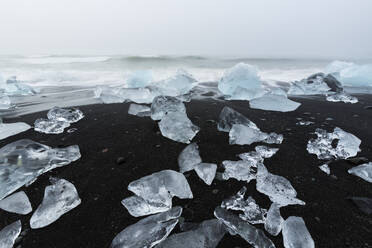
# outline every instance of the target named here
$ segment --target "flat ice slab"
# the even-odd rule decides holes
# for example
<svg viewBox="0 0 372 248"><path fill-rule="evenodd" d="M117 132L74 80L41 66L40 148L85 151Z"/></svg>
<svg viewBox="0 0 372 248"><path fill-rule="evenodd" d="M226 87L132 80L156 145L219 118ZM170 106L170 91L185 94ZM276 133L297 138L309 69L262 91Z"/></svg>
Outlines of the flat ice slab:
<svg viewBox="0 0 372 248"><path fill-rule="evenodd" d="M366 181L370 183L372 183L372 162L370 162L352 168L348 170L348 173L359 177Z"/></svg>
<svg viewBox="0 0 372 248"><path fill-rule="evenodd" d="M283 235L283 243L285 248L299 248L297 247L306 248L314 248L315 246L314 242L307 228L306 227L304 220L300 217L290 216L290 217L286 219L283 225L282 233Z"/></svg>
<svg viewBox="0 0 372 248"><path fill-rule="evenodd" d="M0 231L0 247L3 248L13 248L13 246L17 237L18 237L21 232L22 227L21 222L20 220L17 221L7 226Z"/></svg>
<svg viewBox="0 0 372 248"><path fill-rule="evenodd" d="M18 122L16 123L0 123L0 140L17 134L22 132L26 131L31 128L31 126L23 122Z"/></svg>
<svg viewBox="0 0 372 248"><path fill-rule="evenodd" d="M82 202L74 185L68 181L63 179L55 179L51 179L52 185L45 187L44 197L42 202L33 214L30 220L30 227L33 229L41 228L49 225L59 219L63 215L78 206Z"/></svg>
<svg viewBox="0 0 372 248"><path fill-rule="evenodd" d="M301 104L301 103L296 102L289 99L285 96L281 95L266 94L264 96L250 100L249 104L251 108L271 111L288 112L296 110Z"/></svg>
<svg viewBox="0 0 372 248"><path fill-rule="evenodd" d="M20 192L15 193L0 201L0 209L2 209L8 212L10 212L24 215L28 214L32 211L32 207L30 202L27 196L24 191L20 191Z"/></svg>

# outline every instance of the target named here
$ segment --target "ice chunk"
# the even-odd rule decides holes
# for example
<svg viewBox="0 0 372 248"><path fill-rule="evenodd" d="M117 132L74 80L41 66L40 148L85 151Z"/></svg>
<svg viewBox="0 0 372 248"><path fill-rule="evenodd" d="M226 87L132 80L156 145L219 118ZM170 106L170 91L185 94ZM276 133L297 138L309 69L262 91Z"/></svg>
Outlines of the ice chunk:
<svg viewBox="0 0 372 248"><path fill-rule="evenodd" d="M283 140L283 136L279 134L273 133L268 134L268 133L261 132L261 131L244 125L238 124L234 124L231 129L229 133L229 143L232 144L245 145L249 145L256 142L265 142L271 144L281 144Z"/></svg>
<svg viewBox="0 0 372 248"><path fill-rule="evenodd" d="M265 234L262 230L258 229L251 225L247 222L242 220L237 216L230 212L220 207L217 207L214 212L215 217L220 220L228 227L230 234L234 235L237 234L239 235L255 248L275 248L274 244Z"/></svg>
<svg viewBox="0 0 372 248"><path fill-rule="evenodd" d="M198 145L195 143L191 143L181 152L178 158L178 164L180 168L180 172L182 173L193 170L195 166L196 165L202 162L202 160L199 154Z"/></svg>
<svg viewBox="0 0 372 248"><path fill-rule="evenodd" d="M149 116L151 115L151 112L150 107L143 105L141 105L133 103L129 105L128 114L132 115L136 115L140 117Z"/></svg>
<svg viewBox="0 0 372 248"><path fill-rule="evenodd" d="M372 183L372 162L370 162L352 168L348 170L348 173L359 177L363 179L368 182Z"/></svg>
<svg viewBox="0 0 372 248"><path fill-rule="evenodd" d="M147 88L120 88L118 92L118 96L122 99L125 99L121 102L125 101L134 102L140 104L151 104L154 99L155 95Z"/></svg>
<svg viewBox="0 0 372 248"><path fill-rule="evenodd" d="M32 211L32 207L30 202L27 196L24 191L20 191L20 192L15 193L0 201L0 208L8 212L10 212L25 215L31 212Z"/></svg>
<svg viewBox="0 0 372 248"><path fill-rule="evenodd" d="M328 164L324 164L320 166L319 165L319 169L328 175L330 175L330 169Z"/></svg>
<svg viewBox="0 0 372 248"><path fill-rule="evenodd" d="M302 120L298 122L297 121L296 125L304 126L308 126L314 124L314 122L310 121L302 121Z"/></svg>
<svg viewBox="0 0 372 248"><path fill-rule="evenodd" d="M181 69L177 70L177 74L171 77L161 81L153 83L152 86L156 88L160 93L158 94L169 96L174 96L172 97L183 95L188 93L193 87L193 85L196 81L192 76L192 75Z"/></svg>
<svg viewBox="0 0 372 248"><path fill-rule="evenodd" d="M99 98L101 99L103 103L109 104L114 103L121 103L125 101L125 99L118 95L119 93L120 88L111 87L105 86L97 86L94 90L94 98Z"/></svg>
<svg viewBox="0 0 372 248"><path fill-rule="evenodd" d="M221 207L228 209L239 211L243 211L243 214L240 214L239 217L244 220L252 224L260 224L265 222L267 210L265 209L261 209L256 203L254 199L250 196L249 196L245 201L244 196L247 190L248 189L244 186L237 194L227 199L222 202Z"/></svg>
<svg viewBox="0 0 372 248"><path fill-rule="evenodd" d="M14 244L16 239L19 235L21 232L22 227L21 222L19 219L18 221L14 222L11 224L7 226L0 231L0 247L3 248L12 248Z"/></svg>
<svg viewBox="0 0 372 248"><path fill-rule="evenodd" d="M355 97L347 94L343 92L339 93L333 94L332 95L328 95L326 98L327 101L336 102L352 103L353 104L358 102L358 99Z"/></svg>
<svg viewBox="0 0 372 248"><path fill-rule="evenodd" d="M257 89L261 88L261 82L259 77L257 68L251 65L243 63L239 63L233 67L225 71L225 72L218 84L218 88L223 94L228 95L233 95L238 87L249 89Z"/></svg>
<svg viewBox="0 0 372 248"><path fill-rule="evenodd" d="M312 75L306 79L304 79L300 81L293 82L288 91L288 95L308 95L325 94L329 91L332 89L327 85L327 84L324 79L326 77L324 73L318 73L313 75Z"/></svg>
<svg viewBox="0 0 372 248"><path fill-rule="evenodd" d="M4 146L0 150L0 200L4 198L26 184L34 181L38 176L55 168L63 166L77 160L81 157L78 145L71 146L64 148L58 148L52 149L51 147L26 139L22 139Z"/></svg>
<svg viewBox="0 0 372 248"><path fill-rule="evenodd" d="M219 131L228 132L229 132L233 125L236 124L241 124L249 127L258 130L258 127L254 123L244 116L238 112L229 107L225 106L222 110L219 116L219 120L218 125L217 127Z"/></svg>
<svg viewBox="0 0 372 248"><path fill-rule="evenodd" d="M230 100L250 100L261 97L267 93L263 88L257 88L249 89L238 86L230 96L226 96L225 99Z"/></svg>
<svg viewBox="0 0 372 248"><path fill-rule="evenodd" d="M174 97L168 96L158 96L154 98L154 99L151 106L151 118L154 120L160 120L168 113L175 112L186 113L186 109L185 106L182 101Z"/></svg>
<svg viewBox="0 0 372 248"><path fill-rule="evenodd" d="M267 213L267 217L264 224L265 230L269 233L274 236L277 236L280 232L282 229L282 227L284 220L281 215L280 212L280 207L278 204L274 203L272 203L268 212Z"/></svg>
<svg viewBox="0 0 372 248"><path fill-rule="evenodd" d="M6 80L6 83L0 84L0 91L4 92L6 95L11 96L18 96L23 95L21 96L31 95L35 95L37 92L30 86L26 84L20 83L15 76L11 77Z"/></svg>
<svg viewBox="0 0 372 248"><path fill-rule="evenodd" d="M188 117L186 113L180 112L169 112L164 116L158 124L161 132L163 136L172 140L179 142L185 143L187 144L191 142L195 135L199 132L200 128L192 123Z"/></svg>
<svg viewBox="0 0 372 248"><path fill-rule="evenodd" d="M3 139L8 138L6 137L12 136L25 131L31 128L32 127L23 122L17 122L15 123L0 123L0 140Z"/></svg>
<svg viewBox="0 0 372 248"><path fill-rule="evenodd" d="M238 155L240 159L241 159L250 163L252 167L257 167L258 162L259 163L261 163L265 160L264 159L259 153L255 151L250 151L252 152L243 153Z"/></svg>
<svg viewBox="0 0 372 248"><path fill-rule="evenodd" d="M276 203L280 206L293 205L299 204L300 205L304 205L306 203L296 198L297 194L296 190L293 187L289 181L285 178L281 176L276 175L269 173L265 166L262 163L258 164L256 183L256 190L268 196L272 202Z"/></svg>
<svg viewBox="0 0 372 248"><path fill-rule="evenodd" d="M222 173L222 177L225 181L231 178L234 178L240 181L244 181L249 182L254 179L256 178L256 173L255 168L257 165L249 161L239 160L241 161L231 161L227 160L222 162L222 166L223 166L225 170L223 174Z"/></svg>
<svg viewBox="0 0 372 248"><path fill-rule="evenodd" d="M68 181L63 179L58 179L52 178L51 181L52 185L45 187L44 197L42 202L33 214L30 220L30 227L34 229L41 228L49 225L59 219L63 215L78 206L82 202L74 185Z"/></svg>
<svg viewBox="0 0 372 248"><path fill-rule="evenodd" d="M84 114L79 109L75 108L66 108L54 107L48 111L47 116L49 120L53 120L63 122L73 123L77 122L83 118L84 116Z"/></svg>
<svg viewBox="0 0 372 248"><path fill-rule="evenodd" d="M169 210L171 203L172 202L167 200L165 203L151 202L147 201L141 197L137 196L132 196L127 198L126 198L121 201L122 204L128 211L132 216L137 217L148 215L155 213L163 212Z"/></svg>
<svg viewBox="0 0 372 248"><path fill-rule="evenodd" d="M70 123L68 122L52 120L40 118L36 120L35 121L34 126L34 130L38 132L49 134L60 134L64 132L64 129L69 127L70 125Z"/></svg>
<svg viewBox="0 0 372 248"><path fill-rule="evenodd" d="M226 233L226 230L222 222L213 218L212 220L208 220L201 223L198 227L188 231L171 235L165 240L156 247L160 248L191 248L189 247L196 248L215 248Z"/></svg>
<svg viewBox="0 0 372 248"><path fill-rule="evenodd" d="M199 163L194 168L197 174L207 185L211 185L212 182L215 177L217 168L217 165L212 163Z"/></svg>
<svg viewBox="0 0 372 248"><path fill-rule="evenodd" d="M253 99L249 102L250 106L250 108L257 109L275 111L284 112L288 112L296 110L301 104L301 103L296 102L289 99L286 96L280 95L267 94L259 98Z"/></svg>
<svg viewBox="0 0 372 248"><path fill-rule="evenodd" d="M265 146L256 146L255 149L258 154L263 158L269 158L273 156L279 149L280 148L272 148Z"/></svg>
<svg viewBox="0 0 372 248"><path fill-rule="evenodd" d="M354 63L343 61L335 60L337 61L334 61L328 65L327 66L325 69L325 72L328 73L333 73L340 72L342 70L355 65Z"/></svg>
<svg viewBox="0 0 372 248"><path fill-rule="evenodd" d="M11 107L11 102L10 98L6 95L4 93L0 92L0 110L10 109L9 108Z"/></svg>
<svg viewBox="0 0 372 248"><path fill-rule="evenodd" d="M310 139L307 145L307 149L309 153L317 155L318 159L326 160L335 159L344 159L356 156L360 149L361 140L352 134L348 133L337 127L336 127L332 133L328 133L322 129L316 129L315 133L318 137L315 139Z"/></svg>
<svg viewBox="0 0 372 248"><path fill-rule="evenodd" d="M365 64L361 65L340 61L336 61L328 65L326 69L327 72L332 73L343 83L348 85L357 86L372 86L372 64Z"/></svg>
<svg viewBox="0 0 372 248"><path fill-rule="evenodd" d="M315 246L314 242L306 226L304 221L301 217L291 216L290 217L286 219L283 225L282 233L283 237L283 243L285 248L299 248L297 247L306 248L314 248Z"/></svg>
<svg viewBox="0 0 372 248"><path fill-rule="evenodd" d="M153 77L152 76L152 72L148 70L143 70L145 71L136 71L131 73L128 78L126 82L127 87L130 88L137 88L144 87L148 85L152 82Z"/></svg>
<svg viewBox="0 0 372 248"><path fill-rule="evenodd" d="M162 242L170 233L176 225L178 223L178 219L181 215L182 211L182 207L175 207L166 212L161 213L147 217L141 220L134 224L127 227L116 236L112 241L111 248L122 248L124 247L129 248L146 247L150 248Z"/></svg>

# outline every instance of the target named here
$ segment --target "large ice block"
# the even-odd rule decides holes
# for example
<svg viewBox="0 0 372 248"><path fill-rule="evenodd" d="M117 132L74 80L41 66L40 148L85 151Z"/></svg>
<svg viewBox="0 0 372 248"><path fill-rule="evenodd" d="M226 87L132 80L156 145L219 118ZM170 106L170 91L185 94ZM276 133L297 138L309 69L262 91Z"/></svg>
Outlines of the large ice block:
<svg viewBox="0 0 372 248"><path fill-rule="evenodd" d="M0 201L0 209L2 209L8 212L10 212L25 215L31 212L32 211L32 207L30 202L27 196L24 191L20 191L20 192L15 193Z"/></svg>
<svg viewBox="0 0 372 248"><path fill-rule="evenodd" d="M42 202L33 214L30 220L30 227L33 229L42 228L49 225L59 219L63 215L78 206L82 202L74 185L68 181L63 179L58 179L52 178L51 181L52 185L45 187L44 197Z"/></svg>
<svg viewBox="0 0 372 248"><path fill-rule="evenodd" d="M165 212L150 216L143 219L134 224L127 227L117 235L113 240L111 244L111 248L134 248L145 247L150 248L160 243L165 239L166 239L178 222L178 219L181 215L182 211L182 207L175 207Z"/></svg>
<svg viewBox="0 0 372 248"><path fill-rule="evenodd" d="M282 235L283 233L283 243L285 248L314 248L315 246L314 242L307 228L306 227L304 220L300 217L292 216L288 217L283 224Z"/></svg>
<svg viewBox="0 0 372 248"><path fill-rule="evenodd" d="M135 115L141 117L150 116L151 114L151 112L150 107L143 105L141 105L133 103L129 105L128 114L133 115Z"/></svg>
<svg viewBox="0 0 372 248"><path fill-rule="evenodd" d="M363 179L368 182L372 183L372 162L370 162L368 163L362 164L358 166L352 168L348 170L348 173L359 177Z"/></svg>
<svg viewBox="0 0 372 248"><path fill-rule="evenodd" d="M186 113L186 109L185 106L182 101L174 97L168 96L158 96L154 98L154 99L151 106L151 118L154 120L161 120L167 113L176 112Z"/></svg>
<svg viewBox="0 0 372 248"><path fill-rule="evenodd" d="M258 128L255 123L254 123L240 113L229 107L225 106L220 113L219 118L218 125L217 127L219 131L228 132L229 132L234 124L241 124L249 127L258 130Z"/></svg>
<svg viewBox="0 0 372 248"><path fill-rule="evenodd" d="M288 95L314 95L321 94L323 95L330 91L331 89L328 85L324 80L326 76L324 73L319 73L312 75L307 78L300 81L293 82L288 91ZM338 85L341 87L341 84Z"/></svg>
<svg viewBox="0 0 372 248"><path fill-rule="evenodd" d="M7 137L15 135L22 132L26 131L31 128L31 126L23 122L18 122L14 123L0 123L0 140L3 139L7 138Z"/></svg>
<svg viewBox="0 0 372 248"><path fill-rule="evenodd" d="M11 224L7 226L0 231L0 247L3 248L13 248L13 246L17 237L18 237L21 232L22 227L21 222L19 219L18 221L14 222Z"/></svg>
<svg viewBox="0 0 372 248"><path fill-rule="evenodd" d="M196 165L202 162L202 160L199 154L199 152L198 145L195 143L191 143L184 148L178 157L178 163L180 170L181 174L182 173L193 170L195 166Z"/></svg>
<svg viewBox="0 0 372 248"><path fill-rule="evenodd" d="M77 160L81 157L79 147L75 145L64 148L56 148L54 149L48 146L26 139L22 139L4 146L0 150L0 200L4 198L26 184L34 181L38 176L55 168L63 166Z"/></svg>
<svg viewBox="0 0 372 248"><path fill-rule="evenodd" d="M283 140L283 136L279 134L273 133L265 133L259 130L240 124L234 124L231 129L229 133L229 142L232 146L232 144L243 145L249 145L256 142L265 142L271 144L281 144Z"/></svg>
<svg viewBox="0 0 372 248"><path fill-rule="evenodd" d="M263 96L258 98L253 99L249 102L250 108L257 109L273 111L286 112L288 112L296 110L301 104L301 103L296 102L289 99L285 96L281 95L267 94Z"/></svg>

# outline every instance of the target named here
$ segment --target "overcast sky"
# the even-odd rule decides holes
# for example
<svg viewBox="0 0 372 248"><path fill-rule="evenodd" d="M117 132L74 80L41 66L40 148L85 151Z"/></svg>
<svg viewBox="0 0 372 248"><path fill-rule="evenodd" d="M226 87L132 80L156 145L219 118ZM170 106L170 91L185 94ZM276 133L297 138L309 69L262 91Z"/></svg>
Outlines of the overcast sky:
<svg viewBox="0 0 372 248"><path fill-rule="evenodd" d="M0 0L0 54L114 54L137 55L201 55L255 57L321 57L344 58L372 58L372 0Z"/></svg>

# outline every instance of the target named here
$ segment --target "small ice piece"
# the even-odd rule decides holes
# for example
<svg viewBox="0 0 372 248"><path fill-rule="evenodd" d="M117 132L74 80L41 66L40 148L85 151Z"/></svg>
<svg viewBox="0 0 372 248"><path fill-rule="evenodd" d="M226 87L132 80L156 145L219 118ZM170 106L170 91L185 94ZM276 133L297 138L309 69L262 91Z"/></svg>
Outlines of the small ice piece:
<svg viewBox="0 0 372 248"><path fill-rule="evenodd" d="M161 132L163 136L172 140L183 143L189 144L194 137L200 130L199 126L194 125L188 117L186 113L180 112L169 112L164 116L158 124Z"/></svg>
<svg viewBox="0 0 372 248"><path fill-rule="evenodd" d="M197 228L192 229L185 232L174 234L170 236L157 246L157 248L191 248L189 247L196 248L215 248L226 233L226 230L223 223L216 219L207 220L202 222Z"/></svg>
<svg viewBox="0 0 372 248"><path fill-rule="evenodd" d="M241 161L231 161L227 160L222 162L222 165L225 170L222 175L223 180L227 180L231 178L234 178L240 181L246 181L247 183L256 178L256 172L255 170L256 164L253 163L249 161L239 160Z"/></svg>
<svg viewBox="0 0 372 248"><path fill-rule="evenodd" d="M9 108L11 107L11 102L10 98L6 95L4 93L0 92L0 110L10 109Z"/></svg>
<svg viewBox="0 0 372 248"><path fill-rule="evenodd" d="M370 162L352 168L348 170L348 173L359 177L370 183L372 183L372 162Z"/></svg>
<svg viewBox="0 0 372 248"><path fill-rule="evenodd" d="M152 82L153 78L152 76L152 72L148 70L140 70L142 71L137 71L133 72L129 75L127 79L126 84L128 88L135 88L144 87L148 85Z"/></svg>
<svg viewBox="0 0 372 248"><path fill-rule="evenodd" d="M151 90L147 88L120 88L116 93L119 98L123 99L122 103L123 102L125 101L130 102L134 102L140 104L149 104L153 101L155 96L153 92L151 92Z"/></svg>
<svg viewBox="0 0 372 248"><path fill-rule="evenodd" d="M308 126L314 124L314 122L310 121L304 121L302 120L298 122L297 121L296 125L304 126Z"/></svg>
<svg viewBox="0 0 372 248"><path fill-rule="evenodd" d="M280 148L273 148L265 146L256 146L255 149L258 154L263 158L269 158L273 156L279 149Z"/></svg>
<svg viewBox="0 0 372 248"><path fill-rule="evenodd" d="M244 196L247 190L248 189L244 186L237 194L227 199L222 202L221 207L237 211L243 211L244 214L240 214L239 217L244 220L250 223L251 224L261 224L265 222L267 210L261 208L257 205L255 200L250 196L249 196L245 201Z"/></svg>
<svg viewBox="0 0 372 248"><path fill-rule="evenodd" d="M31 128L31 126L23 122L17 122L15 123L0 123L0 140L3 139L8 138L6 137L12 136L25 131Z"/></svg>
<svg viewBox="0 0 372 248"><path fill-rule="evenodd" d="M340 128L336 127L332 133L328 133L322 129L316 129L315 133L318 137L315 139L310 139L307 145L307 149L309 153L317 155L318 159L326 160L335 159L344 159L356 156L360 149L361 140L352 134L346 132Z"/></svg>
<svg viewBox="0 0 372 248"><path fill-rule="evenodd" d="M52 134L60 134L64 132L64 129L69 127L70 125L70 123L69 122L59 121L47 119L40 118L36 120L35 121L34 126L34 130L41 133Z"/></svg>
<svg viewBox="0 0 372 248"><path fill-rule="evenodd" d="M358 102L358 99L355 97L347 94L343 92L339 93L333 94L332 95L328 95L326 98L327 101L336 102L340 102L349 103L353 104Z"/></svg>
<svg viewBox="0 0 372 248"><path fill-rule="evenodd" d="M228 132L229 132L234 124L241 124L249 127L258 130L258 127L254 123L244 116L238 112L229 107L225 106L222 110L219 116L218 126L217 127L219 131Z"/></svg>
<svg viewBox="0 0 372 248"><path fill-rule="evenodd" d="M267 94L263 96L258 98L253 99L249 102L250 108L257 109L273 111L286 112L294 111L295 110L302 104L289 99L285 96L281 95L277 95Z"/></svg>
<svg viewBox="0 0 372 248"><path fill-rule="evenodd" d="M0 84L0 90L2 90L6 95L11 96L18 96L35 95L37 92L30 86L19 82L15 76L13 76L7 79L5 84Z"/></svg>
<svg viewBox="0 0 372 248"><path fill-rule="evenodd" d="M263 163L264 159L257 151L250 151L252 152L243 153L238 155L240 159L241 159L250 163L252 167L254 167L256 168L258 163Z"/></svg>
<svg viewBox="0 0 372 248"><path fill-rule="evenodd" d="M239 234L239 235L255 248L275 248L274 243L267 237L263 231L251 225L234 214L220 207L217 207L214 212L215 217L224 223L227 227L231 235Z"/></svg>
<svg viewBox="0 0 372 248"><path fill-rule="evenodd" d="M150 248L160 243L165 239L166 239L178 222L178 219L181 215L182 211L182 207L174 207L168 211L147 217L141 220L134 224L127 227L117 235L112 241L111 248L122 248L124 247L129 248L146 247Z"/></svg>
<svg viewBox="0 0 372 248"><path fill-rule="evenodd" d="M315 246L314 242L307 228L303 219L304 218L294 216L290 216L290 217L286 219L283 225L282 231L283 239L283 243L285 248L299 248L297 247L306 248L314 248Z"/></svg>
<svg viewBox="0 0 372 248"><path fill-rule="evenodd" d="M22 227L21 222L19 219L18 221L14 222L11 224L7 226L0 231L0 247L3 248L12 248L14 245L16 239L19 235L21 232Z"/></svg>
<svg viewBox="0 0 372 248"><path fill-rule="evenodd" d="M195 166L196 165L202 162L202 160L199 154L199 152L198 145L194 142L188 145L183 149L178 158L178 163L180 170L181 174L182 173L193 170Z"/></svg>
<svg viewBox="0 0 372 248"><path fill-rule="evenodd" d="M233 144L242 145L249 145L256 142L265 142L271 144L281 144L283 139L283 136L279 134L273 133L268 134L261 131L244 125L238 124L234 124L231 129L229 133L229 142L232 146Z"/></svg>
<svg viewBox="0 0 372 248"><path fill-rule="evenodd" d="M328 175L330 175L330 169L328 164L324 164L320 166L319 165L319 169Z"/></svg>
<svg viewBox="0 0 372 248"><path fill-rule="evenodd" d="M264 224L265 230L269 233L274 236L277 236L280 232L282 229L282 227L284 220L281 215L280 212L280 207L278 204L274 203L272 203L269 210L268 209L266 220Z"/></svg>
<svg viewBox="0 0 372 248"><path fill-rule="evenodd" d="M82 202L75 187L73 184L66 180L62 179L51 178L52 185L50 185L45 188L44 197L42 202L33 214L30 220L30 227L33 229L42 228L49 225L59 219L63 215L78 206Z"/></svg>
<svg viewBox="0 0 372 248"><path fill-rule="evenodd" d="M285 178L281 176L276 175L269 173L265 166L261 162L258 166L256 180L256 190L268 196L272 202L276 203L280 206L295 205L304 205L306 203L296 198L297 194L296 190L293 187L289 181Z"/></svg>
<svg viewBox="0 0 372 248"><path fill-rule="evenodd" d="M77 122L83 118L84 118L84 114L79 109L75 108L66 108L54 107L48 111L47 116L49 120L53 120L63 122L73 123Z"/></svg>
<svg viewBox="0 0 372 248"><path fill-rule="evenodd" d="M152 85L157 88L158 92L159 90L162 95L170 96L174 96L172 97L183 95L188 93L193 87L193 85L196 81L191 74L182 69L177 70L177 74L171 77L161 81L152 83L154 84Z"/></svg>
<svg viewBox="0 0 372 248"><path fill-rule="evenodd" d="M194 166L196 167L194 168L197 174L207 185L211 185L212 182L215 177L217 168L217 165L212 163L200 163Z"/></svg>
<svg viewBox="0 0 372 248"><path fill-rule="evenodd" d="M154 99L151 106L151 118L154 120L160 120L168 113L175 112L186 113L186 109L185 106L182 101L174 97L168 96L158 96L154 98Z"/></svg>
<svg viewBox="0 0 372 248"><path fill-rule="evenodd" d="M8 212L16 213L18 214L25 215L31 212L32 211L32 207L30 202L27 196L24 191L20 191L20 192L15 193L0 201L0 209L2 209Z"/></svg>
<svg viewBox="0 0 372 248"><path fill-rule="evenodd" d="M151 112L150 107L143 105L141 105L133 103L129 105L128 114L133 115L135 115L141 117L150 116L151 114Z"/></svg>
<svg viewBox="0 0 372 248"><path fill-rule="evenodd" d="M171 203L169 202L163 203L151 202L147 201L141 197L137 196L133 196L125 198L121 202L122 204L128 211L132 216L137 217L163 212L168 211L171 205Z"/></svg>
<svg viewBox="0 0 372 248"><path fill-rule="evenodd" d="M0 150L0 200L1 200L24 185L34 181L38 176L55 168L70 164L72 162L77 160L81 157L79 147L75 145L64 148L58 148L52 149L51 147L26 139L22 139L4 146Z"/></svg>

